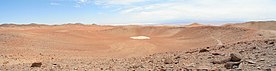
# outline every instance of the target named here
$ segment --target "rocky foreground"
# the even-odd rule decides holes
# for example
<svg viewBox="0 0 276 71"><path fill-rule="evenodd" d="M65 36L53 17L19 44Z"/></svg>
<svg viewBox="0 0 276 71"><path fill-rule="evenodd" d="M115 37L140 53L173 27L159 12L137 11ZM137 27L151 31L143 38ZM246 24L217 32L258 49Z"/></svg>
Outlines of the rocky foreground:
<svg viewBox="0 0 276 71"><path fill-rule="evenodd" d="M75 71L117 71L130 71L128 70L135 71L276 71L276 39L268 39L266 40L257 40L240 42L223 45L213 46L195 49L192 49L188 51L168 52L155 54L144 57L120 58L106 58L92 59L88 58L72 59L53 59L49 58L49 60L40 61L32 63L8 64L12 61L16 60L16 58L4 55L1 55L1 58L11 59L10 60L2 63L1 62L0 71Z"/></svg>

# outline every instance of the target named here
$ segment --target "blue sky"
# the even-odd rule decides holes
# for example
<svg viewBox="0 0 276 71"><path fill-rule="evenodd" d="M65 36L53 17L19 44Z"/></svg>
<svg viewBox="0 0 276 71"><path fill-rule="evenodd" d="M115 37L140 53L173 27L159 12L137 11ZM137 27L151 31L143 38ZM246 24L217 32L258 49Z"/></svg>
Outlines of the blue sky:
<svg viewBox="0 0 276 71"><path fill-rule="evenodd" d="M153 24L166 23L170 24L181 23L189 23L193 22L206 23L224 23L252 21L275 20L276 18L276 0L0 0L0 23L17 23L21 24L34 23L53 24L76 23L89 23L104 24Z"/></svg>

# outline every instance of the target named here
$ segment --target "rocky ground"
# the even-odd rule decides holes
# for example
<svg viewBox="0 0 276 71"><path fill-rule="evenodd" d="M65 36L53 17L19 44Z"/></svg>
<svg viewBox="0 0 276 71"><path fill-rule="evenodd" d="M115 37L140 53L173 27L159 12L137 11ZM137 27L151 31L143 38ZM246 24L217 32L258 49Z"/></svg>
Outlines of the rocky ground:
<svg viewBox="0 0 276 71"><path fill-rule="evenodd" d="M193 49L186 51L169 52L153 54L148 56L143 57L121 58L106 58L92 59L88 58L72 59L53 59L49 58L49 60L44 61L40 61L32 63L26 63L10 65L8 63L13 61L17 59L9 56L1 55L0 58L7 58L11 60L1 63L0 71L73 71L71 70L80 71L138 71L276 71L276 39L268 39L264 40L258 40L246 41L228 44Z"/></svg>

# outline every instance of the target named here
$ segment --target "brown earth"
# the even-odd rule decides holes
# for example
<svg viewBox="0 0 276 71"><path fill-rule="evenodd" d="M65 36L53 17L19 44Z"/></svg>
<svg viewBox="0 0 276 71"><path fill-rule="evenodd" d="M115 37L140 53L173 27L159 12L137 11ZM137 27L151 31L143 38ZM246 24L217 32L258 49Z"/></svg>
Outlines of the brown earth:
<svg viewBox="0 0 276 71"><path fill-rule="evenodd" d="M136 70L140 71L151 70L175 70L188 68L190 69L197 69L204 66L209 69L227 69L223 66L225 63L218 64L218 65L210 63L212 60L226 57L231 53L237 53L242 49L246 50L251 47L261 48L260 53L256 53L251 51L243 51L248 54L239 54L243 56L250 56L269 52L272 54L266 54L273 57L275 53L272 49L276 48L274 44L276 36L275 28L271 27L276 25L275 21L268 24L264 23L260 28L259 25L263 22L259 22L260 24L244 25L248 23L227 25L221 26L205 26L203 25L190 27L176 26L110 26L88 25L83 25L79 24L75 25L57 25L53 26L43 25L2 25L0 28L0 65L1 63L0 70L16 71L43 70L55 71L66 70L88 71L109 70ZM185 57L189 57L179 62L181 64L173 64L176 60L166 59L167 58L173 58L173 55L181 55L180 58ZM210 51L214 51L224 53L226 56L218 57L214 57L208 58L213 55ZM150 39L144 40L140 40L130 39L134 36L145 36L150 37ZM264 67L272 69L274 66L269 67L264 63L259 65L259 67ZM262 70L266 68L257 68L259 63L255 63L257 69ZM275 64L275 60L267 60L271 62ZM244 60L253 60L255 59L245 58ZM250 45L242 45L245 43L250 43ZM149 59L153 63L147 63ZM264 56L264 58L269 58L269 56ZM244 69L254 68L249 66L250 67ZM190 68L189 64L193 66ZM162 62L166 62L163 65ZM166 68L171 66L171 68ZM208 50L205 48L208 47ZM242 44L238 44L242 42Z"/></svg>

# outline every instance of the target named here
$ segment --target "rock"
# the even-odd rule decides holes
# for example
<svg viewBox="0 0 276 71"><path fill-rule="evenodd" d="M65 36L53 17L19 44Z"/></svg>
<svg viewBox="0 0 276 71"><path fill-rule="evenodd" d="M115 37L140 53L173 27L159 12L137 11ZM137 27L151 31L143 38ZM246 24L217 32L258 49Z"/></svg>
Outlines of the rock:
<svg viewBox="0 0 276 71"><path fill-rule="evenodd" d="M53 64L55 66L58 64Z"/></svg>
<svg viewBox="0 0 276 71"><path fill-rule="evenodd" d="M271 45L275 43L273 42L268 43L271 44Z"/></svg>
<svg viewBox="0 0 276 71"><path fill-rule="evenodd" d="M74 70L78 70L78 68L74 68Z"/></svg>
<svg viewBox="0 0 276 71"><path fill-rule="evenodd" d="M219 52L213 52L210 54L215 55L225 55L223 53Z"/></svg>
<svg viewBox="0 0 276 71"><path fill-rule="evenodd" d="M265 61L265 59L264 58L260 58L260 61Z"/></svg>
<svg viewBox="0 0 276 71"><path fill-rule="evenodd" d="M230 56L231 57L230 61L234 62L238 62L241 61L242 57L239 53L231 53Z"/></svg>
<svg viewBox="0 0 276 71"><path fill-rule="evenodd" d="M175 62L171 59L168 58L164 60L164 63L167 64L173 64Z"/></svg>
<svg viewBox="0 0 276 71"><path fill-rule="evenodd" d="M260 70L261 68L262 67L258 67L256 68Z"/></svg>
<svg viewBox="0 0 276 71"><path fill-rule="evenodd" d="M262 71L271 71L273 70L269 68L264 70Z"/></svg>
<svg viewBox="0 0 276 71"><path fill-rule="evenodd" d="M251 64L255 64L256 62L251 60L247 60L245 61Z"/></svg>
<svg viewBox="0 0 276 71"><path fill-rule="evenodd" d="M180 59L182 57L179 56L177 56L173 59Z"/></svg>
<svg viewBox="0 0 276 71"><path fill-rule="evenodd" d="M209 52L209 50L207 49L202 49L198 52L200 53L205 52Z"/></svg>
<svg viewBox="0 0 276 71"><path fill-rule="evenodd" d="M226 69L234 69L239 67L240 63L241 62L226 62L224 66Z"/></svg>
<svg viewBox="0 0 276 71"><path fill-rule="evenodd" d="M272 41L265 41L266 45L267 44L273 45L275 43Z"/></svg>
<svg viewBox="0 0 276 71"><path fill-rule="evenodd" d="M239 65L238 69L244 69L245 64L243 63L245 62L241 62Z"/></svg>
<svg viewBox="0 0 276 71"><path fill-rule="evenodd" d="M41 67L42 63L40 62L34 62L36 63L32 63L31 67Z"/></svg>

